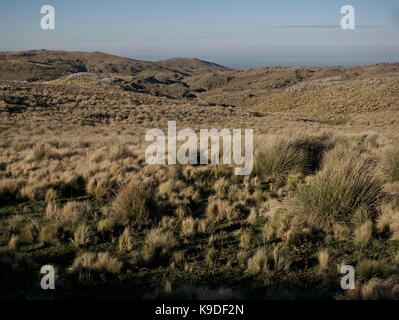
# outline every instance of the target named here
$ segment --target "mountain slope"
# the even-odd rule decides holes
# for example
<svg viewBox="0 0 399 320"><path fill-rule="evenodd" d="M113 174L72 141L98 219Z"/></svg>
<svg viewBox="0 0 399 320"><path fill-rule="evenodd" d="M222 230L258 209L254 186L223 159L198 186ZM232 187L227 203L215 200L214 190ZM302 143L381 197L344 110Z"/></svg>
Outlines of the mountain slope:
<svg viewBox="0 0 399 320"><path fill-rule="evenodd" d="M124 76L136 76L142 72L145 78L159 73L163 73L170 77L181 77L194 74L199 74L207 72L217 72L229 69L209 62L202 61L197 59L187 59L181 58L155 62L144 61L121 57L100 52L80 52L37 50L14 52L0 52L0 80L27 80L31 81L40 80L53 80L66 75L79 72L91 72L101 74L112 74Z"/></svg>

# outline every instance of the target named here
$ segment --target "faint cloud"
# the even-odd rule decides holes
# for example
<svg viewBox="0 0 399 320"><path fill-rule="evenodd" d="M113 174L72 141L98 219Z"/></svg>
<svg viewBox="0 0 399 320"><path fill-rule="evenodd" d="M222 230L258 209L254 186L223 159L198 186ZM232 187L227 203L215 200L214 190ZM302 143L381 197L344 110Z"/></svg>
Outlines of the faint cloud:
<svg viewBox="0 0 399 320"><path fill-rule="evenodd" d="M283 25L279 26L271 26L271 28L282 29L341 29L340 25ZM359 25L361 26L356 26L356 28L361 28L366 29L366 28L370 29L375 28L385 28L390 26L388 25ZM399 19L399 16L397 16L396 19Z"/></svg>

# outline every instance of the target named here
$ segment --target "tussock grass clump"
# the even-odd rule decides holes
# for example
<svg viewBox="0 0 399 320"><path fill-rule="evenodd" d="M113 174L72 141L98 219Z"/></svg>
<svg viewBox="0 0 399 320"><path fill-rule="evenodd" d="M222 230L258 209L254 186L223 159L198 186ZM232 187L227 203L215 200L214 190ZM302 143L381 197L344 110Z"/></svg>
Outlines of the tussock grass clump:
<svg viewBox="0 0 399 320"><path fill-rule="evenodd" d="M1 179L0 182L0 203L5 203L9 201L16 200L18 197L18 192L21 186L21 185L20 181L13 179Z"/></svg>
<svg viewBox="0 0 399 320"><path fill-rule="evenodd" d="M35 146L33 150L32 151L32 157L34 161L39 162L45 159L48 153L48 151L45 145L44 144L40 144L36 146Z"/></svg>
<svg viewBox="0 0 399 320"><path fill-rule="evenodd" d="M247 222L248 223L252 225L256 225L258 222L258 217L259 217L258 213L255 208L251 208L250 213L247 218L246 220Z"/></svg>
<svg viewBox="0 0 399 320"><path fill-rule="evenodd" d="M110 192L110 182L107 176L101 175L103 176L99 176L91 177L88 181L88 182L86 186L86 192L95 199L98 200L107 197Z"/></svg>
<svg viewBox="0 0 399 320"><path fill-rule="evenodd" d="M54 220L58 219L60 214L60 210L55 201L50 201L47 205L45 213L46 218L50 220Z"/></svg>
<svg viewBox="0 0 399 320"><path fill-rule="evenodd" d="M131 156L131 154L127 146L128 145L123 145L119 144L117 145L111 146L107 146L106 152L107 154L107 158L111 161L115 161L127 158L127 157Z"/></svg>
<svg viewBox="0 0 399 320"><path fill-rule="evenodd" d="M275 234L275 230L273 226L274 225L268 224L270 223L265 223L265 224L262 229L262 235L265 242L268 242Z"/></svg>
<svg viewBox="0 0 399 320"><path fill-rule="evenodd" d="M8 220L7 230L10 232L14 233L18 232L24 221L24 217L21 215L12 215Z"/></svg>
<svg viewBox="0 0 399 320"><path fill-rule="evenodd" d="M141 250L136 250L132 252L132 263L139 263L143 262L145 263L149 263L158 258L168 253L170 249L176 245L176 241L172 232L170 231L164 231L159 227L150 230L146 236Z"/></svg>
<svg viewBox="0 0 399 320"><path fill-rule="evenodd" d="M106 219L101 219L97 224L97 230L104 235L108 233L108 234L112 234L115 228L115 222L113 219L109 218L104 218Z"/></svg>
<svg viewBox="0 0 399 320"><path fill-rule="evenodd" d="M382 266L380 262L376 260L368 259L364 259L362 260L361 260L356 268L356 273L361 277L365 279L369 279L373 277L378 275L381 271L382 270Z"/></svg>
<svg viewBox="0 0 399 320"><path fill-rule="evenodd" d="M58 229L59 229L57 225L46 225L42 227L39 234L39 238L38 238L40 242L48 244L54 244L58 242Z"/></svg>
<svg viewBox="0 0 399 320"><path fill-rule="evenodd" d="M199 233L205 233L206 231L206 230L208 223L207 225L207 220L205 219L199 219L197 222L197 228Z"/></svg>
<svg viewBox="0 0 399 320"><path fill-rule="evenodd" d="M150 246L148 247L156 248L169 249L173 247L176 243L175 239L172 232L170 231L164 231L163 232L161 228L155 228L150 230L145 239L145 245Z"/></svg>
<svg viewBox="0 0 399 320"><path fill-rule="evenodd" d="M216 250L212 247L206 251L205 259L206 265L210 268L211 268L215 269L217 265L218 261L218 255Z"/></svg>
<svg viewBox="0 0 399 320"><path fill-rule="evenodd" d="M229 181L223 177L218 180L217 180L213 186L213 188L215 191L219 199L224 199L227 197L230 185Z"/></svg>
<svg viewBox="0 0 399 320"><path fill-rule="evenodd" d="M395 148L397 149L393 149L389 150L384 154L382 164L382 171L388 183L389 182L394 182L399 181L399 148Z"/></svg>
<svg viewBox="0 0 399 320"><path fill-rule="evenodd" d="M182 221L182 235L186 237L191 237L195 235L196 231L196 226L197 222L194 218L190 216Z"/></svg>
<svg viewBox="0 0 399 320"><path fill-rule="evenodd" d="M133 241L129 228L125 228L124 232L123 232L119 238L118 247L119 247L119 251L123 252L124 251L131 251L133 247Z"/></svg>
<svg viewBox="0 0 399 320"><path fill-rule="evenodd" d="M20 239L18 235L12 235L8 243L8 247L11 249L16 249L20 242Z"/></svg>
<svg viewBox="0 0 399 320"><path fill-rule="evenodd" d="M85 190L85 185L86 183L84 178L80 175L73 171L65 171L62 175L61 179L57 185L55 186L57 190L59 190L63 195L67 196L71 196L71 194L80 194L78 195L84 194Z"/></svg>
<svg viewBox="0 0 399 320"><path fill-rule="evenodd" d="M39 236L40 231L40 227L38 223L34 221L32 221L29 223L22 229L21 234L21 241L22 243L31 244L35 243Z"/></svg>
<svg viewBox="0 0 399 320"><path fill-rule="evenodd" d="M84 202L70 201L65 204L62 209L58 207L55 202L51 201L48 204L46 208L46 218L53 221L64 225L68 225L73 226L85 222L89 216L91 212L91 208L88 202Z"/></svg>
<svg viewBox="0 0 399 320"><path fill-rule="evenodd" d="M374 278L361 287L361 292L361 296L360 294L362 300L399 300L399 285L398 280L392 277L387 279L382 279Z"/></svg>
<svg viewBox="0 0 399 320"><path fill-rule="evenodd" d="M319 264L319 271L321 272L327 270L328 268L329 254L327 249L323 249L318 252L317 256Z"/></svg>
<svg viewBox="0 0 399 320"><path fill-rule="evenodd" d="M140 228L147 223L150 215L149 206L154 194L154 188L152 184L134 180L125 186L120 187L112 206L113 211L115 215L115 220L118 224L125 225L129 225L135 228Z"/></svg>
<svg viewBox="0 0 399 320"><path fill-rule="evenodd" d="M122 268L122 263L115 258L111 257L108 252L96 253L92 253L88 252L83 254L80 256L76 257L72 266L68 269L72 272L79 272L92 271L100 273L119 274Z"/></svg>
<svg viewBox="0 0 399 320"><path fill-rule="evenodd" d="M351 229L347 226L343 224L336 223L333 227L334 238L337 240L343 241L347 241L350 238L351 234Z"/></svg>
<svg viewBox="0 0 399 320"><path fill-rule="evenodd" d="M322 162L323 157L326 152L330 150L334 147L335 143L331 141L330 137L327 135L323 135L321 136L311 136L303 138L298 139L292 142L295 148L302 151L306 157L306 171L303 173L307 173L309 170L314 172L319 169Z"/></svg>
<svg viewBox="0 0 399 320"><path fill-rule="evenodd" d="M229 220L230 221L236 218L237 218L237 214L236 210L232 207L228 201L218 199L210 198L205 212L208 220L211 221L219 221L225 219Z"/></svg>
<svg viewBox="0 0 399 320"><path fill-rule="evenodd" d="M381 213L380 214L377 218L377 230L382 233L387 233L391 234L391 240L399 240L399 211L394 209L394 207L390 204L383 204L380 209Z"/></svg>
<svg viewBox="0 0 399 320"><path fill-rule="evenodd" d="M243 231L240 237L240 247L243 249L249 249L251 245L251 233L247 231Z"/></svg>
<svg viewBox="0 0 399 320"><path fill-rule="evenodd" d="M57 191L52 188L50 188L46 193L45 197L45 201L48 203L53 202L56 200L57 196Z"/></svg>
<svg viewBox="0 0 399 320"><path fill-rule="evenodd" d="M291 143L284 140L278 140L278 141L265 147L264 149L257 153L255 157L254 173L274 184L278 187L284 184L289 173L294 172L301 172L307 167L307 161L306 154Z"/></svg>
<svg viewBox="0 0 399 320"><path fill-rule="evenodd" d="M89 244L90 241L92 236L92 233L89 228L86 224L83 224L79 225L74 233L74 238L73 236L72 242L76 247L83 246Z"/></svg>
<svg viewBox="0 0 399 320"><path fill-rule="evenodd" d="M61 222L69 222L73 224L75 224L83 222L89 217L91 209L89 203L85 202L70 201L65 204L61 212Z"/></svg>
<svg viewBox="0 0 399 320"><path fill-rule="evenodd" d="M361 208L366 209L370 212L374 212L382 192L382 187L379 179L374 174L374 163L355 150L349 150L337 148L326 154L323 164L322 170L312 179L305 184L299 187L295 194L295 198L293 202L295 210L306 219L309 225L326 231L331 230L331 226L335 223L349 223L357 209Z"/></svg>
<svg viewBox="0 0 399 320"><path fill-rule="evenodd" d="M355 229L354 236L354 240L355 244L356 244L363 247L367 245L371 240L372 238L373 228L373 224L371 220L369 220L359 227Z"/></svg>
<svg viewBox="0 0 399 320"><path fill-rule="evenodd" d="M391 277L387 279L381 279L374 277L367 282L360 286L355 288L355 290L347 290L344 295L338 297L339 300L399 300L399 285L398 281L395 277Z"/></svg>
<svg viewBox="0 0 399 320"><path fill-rule="evenodd" d="M181 265L184 260L184 252L182 251L177 251L173 253L173 258L172 256L173 262L176 265Z"/></svg>
<svg viewBox="0 0 399 320"><path fill-rule="evenodd" d="M259 248L252 257L248 259L247 271L251 274L257 274L263 272L269 274L281 270L288 269L290 265L289 260L285 257L283 255L281 251L277 246L272 250L268 250L264 248Z"/></svg>

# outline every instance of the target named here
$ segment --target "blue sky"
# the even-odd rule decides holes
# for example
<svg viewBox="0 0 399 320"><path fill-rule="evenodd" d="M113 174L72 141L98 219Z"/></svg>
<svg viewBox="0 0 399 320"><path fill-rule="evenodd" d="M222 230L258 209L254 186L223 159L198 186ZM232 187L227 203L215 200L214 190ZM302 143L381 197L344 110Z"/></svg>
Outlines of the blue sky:
<svg viewBox="0 0 399 320"><path fill-rule="evenodd" d="M200 58L231 66L290 65L349 65L382 62L399 61L399 0L281 0L277 1L259 0L204 0L200 1L182 0L115 0L111 1L97 0L1 0L0 5L0 50L54 49L67 50L100 51L141 59L153 60L178 56ZM341 5L352 4L356 13L356 30L339 29ZM40 7L47 4L55 6L56 30L41 30L40 25Z"/></svg>

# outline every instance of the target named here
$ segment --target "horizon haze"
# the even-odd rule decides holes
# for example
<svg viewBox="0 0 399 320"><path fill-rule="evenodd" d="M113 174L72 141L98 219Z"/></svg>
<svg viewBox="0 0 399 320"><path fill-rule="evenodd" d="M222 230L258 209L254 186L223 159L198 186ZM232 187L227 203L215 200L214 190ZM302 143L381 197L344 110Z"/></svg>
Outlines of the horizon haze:
<svg viewBox="0 0 399 320"><path fill-rule="evenodd" d="M177 57L198 58L230 67L243 69L269 65L294 66L365 65L377 63L399 61L399 4L392 0L382 2L374 0L344 2L335 0L322 3L312 0L300 3L290 0L280 2L251 0L244 2L223 0L216 3L206 0L200 4L175 0L166 2L156 1L149 3L118 0L111 3L106 1L64 2L49 0L45 2L36 0L30 1L18 0L0 3L0 29L8 32L0 32L0 51L15 51L37 49L83 51L99 51L126 57L151 61ZM43 5L52 5L55 9L55 30L42 30L40 26L41 16L40 10ZM355 30L340 29L341 7L348 4L355 8Z"/></svg>

